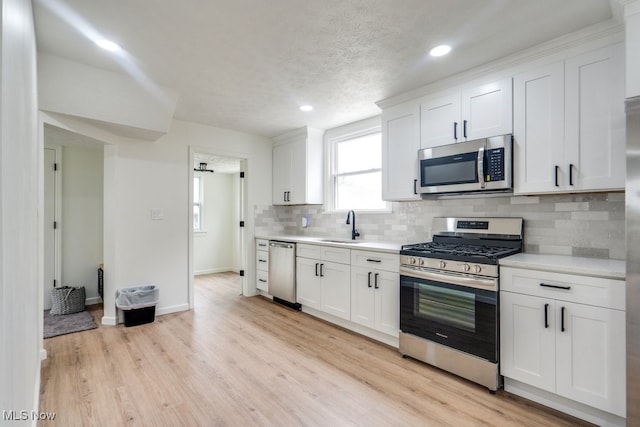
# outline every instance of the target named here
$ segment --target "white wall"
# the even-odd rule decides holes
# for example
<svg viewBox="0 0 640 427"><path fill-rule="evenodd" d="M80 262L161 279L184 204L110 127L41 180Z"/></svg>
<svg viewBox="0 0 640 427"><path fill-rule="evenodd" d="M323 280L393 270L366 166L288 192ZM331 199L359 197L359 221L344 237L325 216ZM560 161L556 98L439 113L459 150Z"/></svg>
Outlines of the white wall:
<svg viewBox="0 0 640 427"><path fill-rule="evenodd" d="M267 138L230 130L174 120L169 133L154 143L120 144L108 148L105 158L105 306L103 322L109 324L116 323L114 293L117 288L152 283L160 287L160 299L157 309L158 314L188 309L190 303L189 286L191 279L188 259L190 230L192 226L189 203L189 183L192 178L192 168L189 152L190 145L197 152L214 153L224 156L247 159L247 216L245 220L245 232L248 240L245 250L253 252L253 206L271 203L271 142ZM254 283L254 256L247 256L247 263L244 267L247 272L245 295L256 291L250 284ZM160 209L163 219L151 220L151 209Z"/></svg>
<svg viewBox="0 0 640 427"><path fill-rule="evenodd" d="M239 179L238 174L210 173L198 173L202 177L204 198L203 209L203 232L194 233L194 271L195 275L237 270L239 266L238 258L239 242L238 243L239 229L238 225L239 219Z"/></svg>
<svg viewBox="0 0 640 427"><path fill-rule="evenodd" d="M43 278L43 261L40 253L42 249L39 237L44 233L38 217L38 210L43 208L43 196L41 167L43 160L43 146L38 137L37 99L36 88L36 50L31 1L27 0L2 0L0 11L2 22L0 33L1 48L0 53L0 245L0 379L0 410L37 410L40 380L40 351L42 339L42 300L39 283Z"/></svg>
<svg viewBox="0 0 640 427"><path fill-rule="evenodd" d="M103 168L104 158L102 146L97 147L65 146L62 150L61 174L62 182L61 254L62 266L61 284L71 286L85 286L88 303L94 303L99 302L97 278L97 268L103 261Z"/></svg>
<svg viewBox="0 0 640 427"><path fill-rule="evenodd" d="M640 52L640 1L634 0L625 5L625 20L626 54L626 97L629 98L636 96L640 96L640 54L637 53Z"/></svg>

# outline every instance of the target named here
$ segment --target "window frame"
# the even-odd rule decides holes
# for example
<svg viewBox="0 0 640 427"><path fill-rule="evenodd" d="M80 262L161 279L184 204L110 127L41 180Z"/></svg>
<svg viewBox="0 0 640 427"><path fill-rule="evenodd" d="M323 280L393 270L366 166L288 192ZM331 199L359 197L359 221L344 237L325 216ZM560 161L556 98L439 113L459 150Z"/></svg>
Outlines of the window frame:
<svg viewBox="0 0 640 427"><path fill-rule="evenodd" d="M325 134L326 153L325 156L326 162L325 189L325 212L345 212L350 209L339 209L336 207L337 203L337 193L336 189L338 177L342 176L357 175L374 172L382 172L382 160L379 168L337 174L337 144L345 141L362 137L373 134L378 134L382 137L381 117L377 116L329 130ZM354 207L352 208L360 213L392 213L392 203L383 200L385 207L378 209L365 209Z"/></svg>

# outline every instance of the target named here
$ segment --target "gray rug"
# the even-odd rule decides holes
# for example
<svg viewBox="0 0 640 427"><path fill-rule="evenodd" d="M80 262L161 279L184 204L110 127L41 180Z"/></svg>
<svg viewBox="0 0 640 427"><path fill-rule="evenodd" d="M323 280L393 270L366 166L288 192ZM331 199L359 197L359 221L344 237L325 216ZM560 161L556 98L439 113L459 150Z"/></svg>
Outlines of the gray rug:
<svg viewBox="0 0 640 427"><path fill-rule="evenodd" d="M97 328L98 327L90 313L86 311L64 315L51 315L49 310L44 310L44 326L43 335L45 339L61 335Z"/></svg>

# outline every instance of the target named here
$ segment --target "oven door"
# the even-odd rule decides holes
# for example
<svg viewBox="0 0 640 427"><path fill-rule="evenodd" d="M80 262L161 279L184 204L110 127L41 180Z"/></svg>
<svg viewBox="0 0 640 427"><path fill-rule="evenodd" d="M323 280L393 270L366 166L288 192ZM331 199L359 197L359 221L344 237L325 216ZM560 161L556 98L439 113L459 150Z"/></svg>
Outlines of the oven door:
<svg viewBox="0 0 640 427"><path fill-rule="evenodd" d="M400 293L400 328L402 332L421 337L476 356L494 363L498 363L498 304L497 279L452 273L444 273L423 268L404 267L400 269L401 288Z"/></svg>

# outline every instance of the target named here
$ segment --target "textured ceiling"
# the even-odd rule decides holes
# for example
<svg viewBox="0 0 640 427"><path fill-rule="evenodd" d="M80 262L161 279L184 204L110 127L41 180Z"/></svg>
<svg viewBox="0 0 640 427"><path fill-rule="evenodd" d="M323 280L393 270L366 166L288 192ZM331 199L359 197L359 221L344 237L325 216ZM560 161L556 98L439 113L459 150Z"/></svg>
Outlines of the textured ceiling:
<svg viewBox="0 0 640 427"><path fill-rule="evenodd" d="M176 90L179 94L175 118L263 135L272 136L306 125L325 129L378 114L377 101L415 88L612 17L610 0L331 0L315 1L293 0L33 0L38 50L101 68L126 72L108 53L95 46L84 34L101 34L122 46L136 66L157 83ZM447 57L432 59L426 55L428 49L443 42L451 44L455 50ZM308 114L297 110L300 104L312 104L316 109Z"/></svg>

